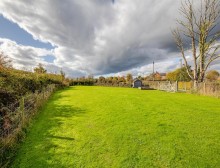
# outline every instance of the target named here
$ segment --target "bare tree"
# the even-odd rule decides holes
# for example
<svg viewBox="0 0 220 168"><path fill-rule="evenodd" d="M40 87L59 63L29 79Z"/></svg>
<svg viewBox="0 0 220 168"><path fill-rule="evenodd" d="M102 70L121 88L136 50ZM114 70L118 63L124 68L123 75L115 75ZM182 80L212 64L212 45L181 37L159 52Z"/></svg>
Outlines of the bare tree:
<svg viewBox="0 0 220 168"><path fill-rule="evenodd" d="M172 31L176 44L180 51L184 61L184 65L190 78L194 81L194 86L197 87L197 83L204 81L206 71L212 62L219 58L220 58L220 54L219 52L220 48L220 44L218 41L220 38L220 30L216 30L219 20L220 22L220 4L219 0L200 0L200 4L196 7L192 0L187 0L181 3L180 13L183 19L177 19L178 27ZM193 66L189 65L189 61L186 57L187 46L190 44L192 55ZM190 67L193 69L193 73L189 72L191 71Z"/></svg>
<svg viewBox="0 0 220 168"><path fill-rule="evenodd" d="M0 56L0 68L12 68L12 64L11 63L12 61L8 56L4 55L1 51Z"/></svg>
<svg viewBox="0 0 220 168"><path fill-rule="evenodd" d="M43 66L43 64L39 63L37 67L34 68L34 72L36 73L43 74L47 72L47 71Z"/></svg>

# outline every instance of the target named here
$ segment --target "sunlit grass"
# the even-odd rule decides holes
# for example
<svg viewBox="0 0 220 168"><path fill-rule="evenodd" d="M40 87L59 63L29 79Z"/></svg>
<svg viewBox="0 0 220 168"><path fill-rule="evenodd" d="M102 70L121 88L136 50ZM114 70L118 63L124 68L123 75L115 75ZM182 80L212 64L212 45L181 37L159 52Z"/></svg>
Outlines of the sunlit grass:
<svg viewBox="0 0 220 168"><path fill-rule="evenodd" d="M55 93L32 125L23 144L12 166L13 167L23 167L43 168L48 167L85 167L185 167L220 167L220 100L215 98L205 97L186 94L178 94L155 91L145 91L136 89L126 88L90 87L74 87Z"/></svg>

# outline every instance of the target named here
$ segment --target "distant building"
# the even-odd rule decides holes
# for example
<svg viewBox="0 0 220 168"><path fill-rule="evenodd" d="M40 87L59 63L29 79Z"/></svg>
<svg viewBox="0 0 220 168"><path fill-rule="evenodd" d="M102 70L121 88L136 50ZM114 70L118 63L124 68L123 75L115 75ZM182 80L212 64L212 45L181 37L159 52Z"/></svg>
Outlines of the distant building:
<svg viewBox="0 0 220 168"><path fill-rule="evenodd" d="M156 72L154 75L154 79L158 81L162 80L166 80L166 73L162 73Z"/></svg>
<svg viewBox="0 0 220 168"><path fill-rule="evenodd" d="M133 88L143 87L142 86L142 81L139 79L135 79L133 82Z"/></svg>
<svg viewBox="0 0 220 168"><path fill-rule="evenodd" d="M161 73L160 72L161 80L166 80L167 78L166 77L166 73Z"/></svg>

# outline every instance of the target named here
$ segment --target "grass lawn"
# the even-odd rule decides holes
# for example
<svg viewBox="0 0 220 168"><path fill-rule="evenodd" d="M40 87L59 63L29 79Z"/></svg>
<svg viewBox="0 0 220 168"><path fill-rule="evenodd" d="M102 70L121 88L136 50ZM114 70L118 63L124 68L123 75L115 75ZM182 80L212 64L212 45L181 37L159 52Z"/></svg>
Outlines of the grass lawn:
<svg viewBox="0 0 220 168"><path fill-rule="evenodd" d="M112 167L116 168L139 167L147 168L152 167L159 167L163 168L170 167L176 168L187 167L197 168L210 167L220 168L220 100L215 98L176 93L177 94L158 91L145 91L136 89L128 88L88 87L73 87L57 92L53 95L32 124L14 162L11 167L18 168L45 168L50 167L54 168L87 167Z"/></svg>

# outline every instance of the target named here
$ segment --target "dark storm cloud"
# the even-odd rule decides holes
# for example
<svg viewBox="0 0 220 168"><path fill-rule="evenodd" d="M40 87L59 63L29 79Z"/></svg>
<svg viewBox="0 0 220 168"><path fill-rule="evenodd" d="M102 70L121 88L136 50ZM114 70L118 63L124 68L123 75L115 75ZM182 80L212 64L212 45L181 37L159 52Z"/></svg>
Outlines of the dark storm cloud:
<svg viewBox="0 0 220 168"><path fill-rule="evenodd" d="M66 68L68 74L73 76L91 74L98 75L133 70L136 72L141 71L149 71L148 65L154 61L162 63L167 62L169 68L165 66L161 66L161 71L168 70L171 67L176 67L176 61L171 60L179 56L179 52L175 44L170 30L176 26L175 19L179 17L178 9L180 5L180 1L168 0L156 0L152 1L148 0L118 0L113 2L112 0L68 0L64 1L56 0L9 1L5 0L1 0L0 5L0 10L3 16L11 20L31 34L36 39L51 43L54 47L53 53L55 57L53 66ZM36 52L30 58L38 57ZM187 42L187 45L191 44Z"/></svg>

